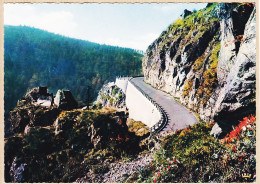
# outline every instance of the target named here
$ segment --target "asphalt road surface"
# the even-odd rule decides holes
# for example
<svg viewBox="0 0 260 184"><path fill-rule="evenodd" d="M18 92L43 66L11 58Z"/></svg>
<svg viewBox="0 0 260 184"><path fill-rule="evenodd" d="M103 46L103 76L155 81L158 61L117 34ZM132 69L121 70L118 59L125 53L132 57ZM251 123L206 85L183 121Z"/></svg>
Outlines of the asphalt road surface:
<svg viewBox="0 0 260 184"><path fill-rule="evenodd" d="M162 132L174 131L180 129L182 129L188 126L193 124L198 123L198 121L191 111L190 111L185 107L181 105L172 98L165 93L159 90L152 87L144 82L144 77L136 77L138 78L133 78L131 81L136 85L138 86L149 96L159 105L162 107L162 108L166 113L168 117L168 122L166 126L162 130Z"/></svg>

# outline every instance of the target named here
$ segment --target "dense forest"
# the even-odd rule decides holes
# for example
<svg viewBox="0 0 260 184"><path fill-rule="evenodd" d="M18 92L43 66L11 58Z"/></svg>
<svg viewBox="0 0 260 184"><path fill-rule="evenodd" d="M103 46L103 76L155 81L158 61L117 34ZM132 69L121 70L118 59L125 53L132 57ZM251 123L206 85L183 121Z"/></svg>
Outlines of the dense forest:
<svg viewBox="0 0 260 184"><path fill-rule="evenodd" d="M5 91L5 111L7 112L15 106L18 100L27 90L36 86L47 86L50 92L55 93L59 89L69 89L81 105L86 101L87 89L91 85L91 97L93 101L103 84L115 79L119 75L140 75L142 71L141 66L141 62L143 55L133 49L102 45L82 40L69 38L38 29L24 26L4 26L4 61L5 79L4 83Z"/></svg>

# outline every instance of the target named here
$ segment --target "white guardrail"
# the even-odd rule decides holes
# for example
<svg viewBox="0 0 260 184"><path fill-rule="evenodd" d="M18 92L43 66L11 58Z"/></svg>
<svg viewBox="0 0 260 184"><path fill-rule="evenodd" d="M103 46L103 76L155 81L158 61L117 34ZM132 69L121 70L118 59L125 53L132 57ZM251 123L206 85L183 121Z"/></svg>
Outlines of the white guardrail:
<svg viewBox="0 0 260 184"><path fill-rule="evenodd" d="M138 86L133 82L131 80L136 77L133 77L129 79L129 82L131 82L131 84L135 86L138 91L139 91L154 105L160 113L161 117L159 121L149 129L150 132L154 132L155 133L159 132L166 126L168 122L168 118L167 115L161 106L158 104L150 97ZM138 77L140 77L139 75Z"/></svg>

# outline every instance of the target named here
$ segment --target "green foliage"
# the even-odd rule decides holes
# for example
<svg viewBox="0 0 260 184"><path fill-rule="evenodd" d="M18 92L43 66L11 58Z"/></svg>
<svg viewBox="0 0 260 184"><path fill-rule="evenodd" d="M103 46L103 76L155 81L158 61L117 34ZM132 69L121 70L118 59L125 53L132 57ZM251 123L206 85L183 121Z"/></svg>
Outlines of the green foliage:
<svg viewBox="0 0 260 184"><path fill-rule="evenodd" d="M200 182L204 183L209 182L251 182L255 181L256 167L256 121L255 116L252 115L243 119L238 126L223 139L217 139L209 135L212 128L213 124L200 123L168 135L163 138L161 146L157 151L154 157L155 167L151 165L136 174L145 178L140 182L154 182L171 183L175 182L180 183ZM131 182L139 181L138 177L132 178Z"/></svg>
<svg viewBox="0 0 260 184"><path fill-rule="evenodd" d="M193 67L193 72L195 72L199 71L202 67L204 63L205 59L205 54L204 54L201 56L194 62Z"/></svg>
<svg viewBox="0 0 260 184"><path fill-rule="evenodd" d="M199 153L201 149L202 150L206 153L209 151L207 146L210 144L209 142L215 143L216 145L216 141L213 137L209 136L205 136L210 133L212 126L211 124L200 123L188 128L182 130L171 136L165 138L162 148L162 151L160 151L159 151L158 155L165 155L163 156L158 156L159 159L158 162L160 164L165 161L164 159L160 160L160 159L165 157L166 158L174 156L179 160L186 163L187 165L192 164L196 164L196 162L200 162L200 158L194 159L194 154ZM162 153L163 150L166 153ZM200 157L200 155L197 156ZM205 154L204 157L206 156Z"/></svg>
<svg viewBox="0 0 260 184"><path fill-rule="evenodd" d="M127 125L130 132L134 132L136 135L141 136L146 135L149 131L149 127L141 122L139 121L134 121L134 120L129 118L127 122Z"/></svg>
<svg viewBox="0 0 260 184"><path fill-rule="evenodd" d="M118 93L119 89L120 88L116 87L114 89L113 87L112 95L114 96Z"/></svg>
<svg viewBox="0 0 260 184"><path fill-rule="evenodd" d="M5 64L5 77L4 81L5 93L5 110L7 113L15 106L17 101L27 90L37 86L48 86L50 91L54 93L59 89L70 89L77 101L81 104L85 102L86 98L87 87L91 86L90 96L94 99L103 84L115 79L119 75L140 75L142 72L141 65L142 55L131 49L98 44L86 41L69 38L33 28L22 26L5 26L4 46L5 52L4 56Z"/></svg>
<svg viewBox="0 0 260 184"><path fill-rule="evenodd" d="M193 13L183 19L181 18L178 19L170 25L168 26L167 31L163 32L158 40L159 40L163 43L160 44L160 49L165 48L163 47L173 40L178 37L182 37L182 40L190 41L194 41L195 42L204 32L209 30L211 25L213 21L219 21L219 17L215 16L218 14L214 13L216 6L219 3L215 3L210 6L210 7L202 9L198 11L193 11ZM194 31L199 31L199 35L198 33L194 38L191 38L191 33L196 32ZM183 41L184 45L180 44L179 46L179 50L180 50L184 47L187 42Z"/></svg>
<svg viewBox="0 0 260 184"><path fill-rule="evenodd" d="M111 105L112 104L114 100L113 101L113 97L109 97L109 101Z"/></svg>
<svg viewBox="0 0 260 184"><path fill-rule="evenodd" d="M218 58L218 54L220 50L221 45L220 42L217 42L214 47L211 53L209 60L209 67L203 74L203 78L202 85L198 88L197 93L197 95L200 99L200 103L205 104L209 99L217 86L218 81L217 80L217 70Z"/></svg>
<svg viewBox="0 0 260 184"><path fill-rule="evenodd" d="M28 145L24 148L24 152L28 153L26 154L32 154L30 153L37 154L47 154L53 151L54 149L53 145L54 143L52 138L54 137L54 134L52 130L45 128L32 128L28 134L24 136L25 144L27 144Z"/></svg>
<svg viewBox="0 0 260 184"><path fill-rule="evenodd" d="M185 84L183 94L182 93L183 97L184 97L188 96L189 98L189 93L191 92L193 84L194 78L191 78L187 80Z"/></svg>

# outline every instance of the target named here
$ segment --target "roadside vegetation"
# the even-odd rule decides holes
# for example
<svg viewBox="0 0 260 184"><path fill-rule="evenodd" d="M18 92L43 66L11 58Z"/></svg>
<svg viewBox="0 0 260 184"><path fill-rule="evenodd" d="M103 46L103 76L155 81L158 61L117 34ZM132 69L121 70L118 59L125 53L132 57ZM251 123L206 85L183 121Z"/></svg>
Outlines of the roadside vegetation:
<svg viewBox="0 0 260 184"><path fill-rule="evenodd" d="M202 122L185 129L177 131L162 138L161 142L161 146L155 153L153 162L143 170L135 174L129 181L134 182L151 182L155 183L162 182L186 182L184 183L193 182L251 182L255 181L256 173L256 120L254 115L250 115L239 122L239 124L228 134L222 139L217 139L209 134L214 123L207 124Z"/></svg>

